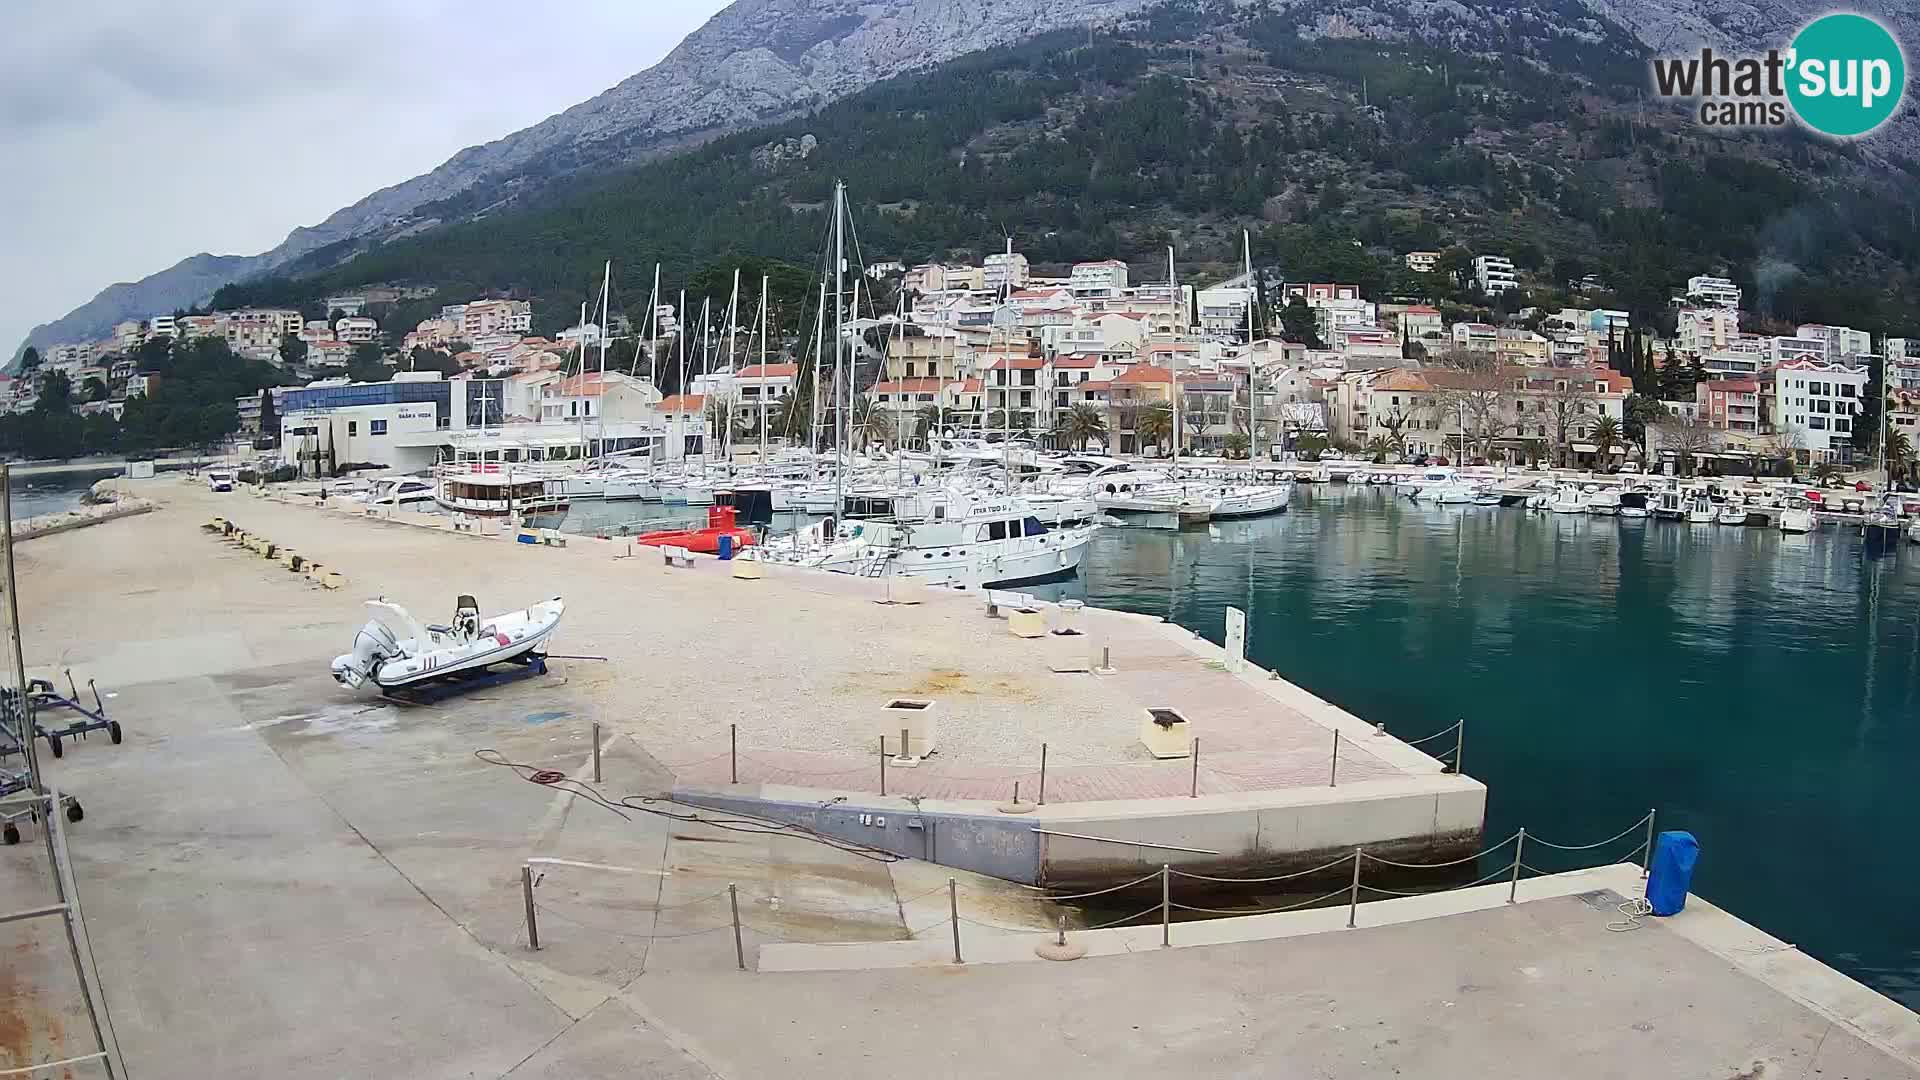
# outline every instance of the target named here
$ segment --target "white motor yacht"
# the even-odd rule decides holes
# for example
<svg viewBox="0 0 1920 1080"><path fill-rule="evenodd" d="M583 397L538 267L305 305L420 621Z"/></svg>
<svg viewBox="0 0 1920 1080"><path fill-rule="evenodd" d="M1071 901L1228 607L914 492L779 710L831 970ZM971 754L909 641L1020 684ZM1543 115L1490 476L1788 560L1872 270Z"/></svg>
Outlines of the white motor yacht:
<svg viewBox="0 0 1920 1080"><path fill-rule="evenodd" d="M403 476L399 477L386 477L375 480L361 499L369 506L412 508L434 503L436 487L433 481L420 477Z"/></svg>
<svg viewBox="0 0 1920 1080"><path fill-rule="evenodd" d="M1211 499L1211 520L1254 517L1284 512L1289 506L1292 489L1290 484L1273 485L1231 485L1200 497Z"/></svg>
<svg viewBox="0 0 1920 1080"><path fill-rule="evenodd" d="M1684 520L1687 515L1687 506L1682 493L1677 487L1671 487L1658 492L1654 502L1653 511L1656 517L1668 520Z"/></svg>
<svg viewBox="0 0 1920 1080"><path fill-rule="evenodd" d="M1029 505L1019 496L980 496L956 493L933 521L911 522L822 520L793 535L774 539L760 549L765 559L869 577L893 576L962 587L988 587L1067 576L1076 571L1095 526L1049 528L1031 514Z"/></svg>
<svg viewBox="0 0 1920 1080"><path fill-rule="evenodd" d="M1716 522L1721 525L1742 526L1746 525L1747 515L1746 506L1742 503L1729 499L1721 505L1716 515Z"/></svg>
<svg viewBox="0 0 1920 1080"><path fill-rule="evenodd" d="M1589 514L1604 516L1615 516L1623 509L1620 492L1613 488L1603 488L1591 494L1587 499L1586 508Z"/></svg>
<svg viewBox="0 0 1920 1080"><path fill-rule="evenodd" d="M1814 531L1817 525L1813 503L1803 496L1787 496L1784 501L1778 522L1778 527L1783 533L1796 534L1805 534Z"/></svg>
<svg viewBox="0 0 1920 1080"><path fill-rule="evenodd" d="M1702 490L1693 494L1688 503L1686 511L1686 521L1690 524L1713 524L1716 518L1716 509L1710 497Z"/></svg>
<svg viewBox="0 0 1920 1080"><path fill-rule="evenodd" d="M1586 495L1574 484L1563 484L1554 491L1547 504L1547 509L1555 513L1567 514L1584 513L1587 509Z"/></svg>

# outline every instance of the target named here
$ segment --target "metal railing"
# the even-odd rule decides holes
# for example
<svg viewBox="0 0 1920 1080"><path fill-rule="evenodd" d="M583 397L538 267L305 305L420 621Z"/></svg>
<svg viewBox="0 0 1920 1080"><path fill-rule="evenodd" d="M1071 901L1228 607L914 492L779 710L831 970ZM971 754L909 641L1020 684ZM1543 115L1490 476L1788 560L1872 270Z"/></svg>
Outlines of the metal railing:
<svg viewBox="0 0 1920 1080"><path fill-rule="evenodd" d="M1471 855L1435 863L1402 862L1367 853L1363 846L1320 865L1286 874L1248 877L1226 877L1176 870L1170 863L1134 879L1098 889L1060 895L1030 886L1032 895L1020 897L1004 889L977 894L999 906L1016 898L1044 906L1083 902L1157 886L1158 901L1134 913L1082 927L1080 932L1117 928L1158 913L1162 948L1173 946L1174 911L1214 917L1238 917L1301 911L1346 897L1346 928L1358 928L1363 893L1396 899L1451 892L1507 881L1506 904L1517 903L1519 885L1528 871L1536 877L1576 871L1544 871L1525 862L1528 845L1575 853L1601 849L1639 833L1643 839L1624 855L1648 873L1655 835L1656 812L1650 809L1644 817L1604 840L1583 844L1558 844L1523 829ZM623 914L653 914L655 925L645 930L611 926L537 900L535 890L548 868L567 867L646 874L655 872L550 859L530 859L520 867L528 949L541 950L541 917L618 941L652 942L731 932L736 967L746 971L746 933L779 942L830 945L868 944L872 942L806 941L742 917L740 888L736 881L690 900L622 909ZM946 916L906 930L908 939L951 925L952 963L964 963L962 923L1004 934L1051 936L1063 947L1068 939L1063 916L1053 928L1003 926L960 915L958 878L949 877L944 885L868 907L817 907L782 902L775 895L754 899L781 912L814 918L895 914L905 923L909 906L945 890L948 901ZM1203 883L1207 892L1219 892L1223 886L1266 886L1335 873L1350 866L1344 885L1331 891L1284 904L1255 908L1220 908L1175 900L1175 880ZM1465 882L1432 889L1403 890L1367 884L1363 876L1369 863L1404 874L1452 869L1481 861L1511 845L1511 856L1485 874ZM692 912L697 909L722 917L704 926L662 932L657 915L668 912ZM1202 849L1167 848L1206 854Z"/></svg>

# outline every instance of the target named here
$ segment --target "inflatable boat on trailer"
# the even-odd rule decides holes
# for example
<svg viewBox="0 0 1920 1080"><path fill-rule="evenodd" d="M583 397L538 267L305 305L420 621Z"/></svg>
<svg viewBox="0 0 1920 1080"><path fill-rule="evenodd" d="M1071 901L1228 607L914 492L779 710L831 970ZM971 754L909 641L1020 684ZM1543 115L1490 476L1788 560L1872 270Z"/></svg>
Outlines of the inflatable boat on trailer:
<svg viewBox="0 0 1920 1080"><path fill-rule="evenodd" d="M514 663L529 671L542 666L545 645L560 623L566 605L558 596L523 609L482 619L473 596L461 595L451 626L422 625L401 606L382 597L366 603L372 618L355 636L353 651L334 659L331 669L335 680L344 686L357 689L369 681L388 694L441 682L470 680L495 665Z"/></svg>

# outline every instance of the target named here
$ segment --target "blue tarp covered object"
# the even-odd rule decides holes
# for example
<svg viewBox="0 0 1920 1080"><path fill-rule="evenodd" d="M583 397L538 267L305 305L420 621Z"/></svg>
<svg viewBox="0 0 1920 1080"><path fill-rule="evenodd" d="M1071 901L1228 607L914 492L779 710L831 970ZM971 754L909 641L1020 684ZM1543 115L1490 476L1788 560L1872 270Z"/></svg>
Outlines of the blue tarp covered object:
<svg viewBox="0 0 1920 1080"><path fill-rule="evenodd" d="M1647 899L1655 916L1671 916L1683 910L1689 892L1693 871L1699 855L1699 845L1691 833L1683 831L1669 831L1658 834L1653 854L1647 888Z"/></svg>

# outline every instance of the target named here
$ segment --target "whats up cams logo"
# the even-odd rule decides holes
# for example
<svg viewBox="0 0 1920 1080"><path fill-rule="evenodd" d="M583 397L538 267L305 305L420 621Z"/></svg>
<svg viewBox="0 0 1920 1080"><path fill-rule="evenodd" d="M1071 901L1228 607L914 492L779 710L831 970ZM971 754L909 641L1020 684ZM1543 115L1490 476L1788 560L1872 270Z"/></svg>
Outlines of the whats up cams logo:
<svg viewBox="0 0 1920 1080"><path fill-rule="evenodd" d="M1811 130L1839 139L1868 135L1890 119L1902 102L1906 86L1906 64L1901 46L1879 21L1858 14L1838 13L1823 16L1803 27L1786 50L1770 49L1764 55L1726 57L1704 47L1697 56L1657 58L1652 62L1654 86L1660 97L1695 101L1699 123L1719 127L1783 127L1794 117Z"/></svg>

